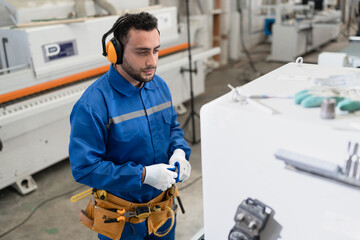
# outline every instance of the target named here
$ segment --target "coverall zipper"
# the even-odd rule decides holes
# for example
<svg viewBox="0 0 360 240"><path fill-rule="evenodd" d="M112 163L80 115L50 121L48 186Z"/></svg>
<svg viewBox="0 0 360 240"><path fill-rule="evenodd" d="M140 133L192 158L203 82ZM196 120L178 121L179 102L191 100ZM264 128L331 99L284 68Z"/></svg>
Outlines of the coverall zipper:
<svg viewBox="0 0 360 240"><path fill-rule="evenodd" d="M151 138L151 140L154 156L154 162L153 162L155 165L155 150L153 140L153 136L150 123L148 114L146 108L146 107L143 100L142 96L142 92L143 88L141 88L139 92L141 101L144 109L148 124L150 134Z"/></svg>

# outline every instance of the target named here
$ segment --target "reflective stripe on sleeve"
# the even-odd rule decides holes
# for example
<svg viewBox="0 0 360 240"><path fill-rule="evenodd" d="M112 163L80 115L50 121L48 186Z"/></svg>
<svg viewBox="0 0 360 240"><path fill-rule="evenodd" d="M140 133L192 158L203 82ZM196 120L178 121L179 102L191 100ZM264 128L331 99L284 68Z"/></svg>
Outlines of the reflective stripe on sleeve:
<svg viewBox="0 0 360 240"><path fill-rule="evenodd" d="M109 122L107 126L105 127L109 128L111 124L115 124L129 120L139 117L145 116L145 110L141 110L137 111L125 114L109 119ZM167 101L169 102L166 102L150 108L146 110L147 115L151 115L152 114L163 110L167 108L171 107L171 101Z"/></svg>

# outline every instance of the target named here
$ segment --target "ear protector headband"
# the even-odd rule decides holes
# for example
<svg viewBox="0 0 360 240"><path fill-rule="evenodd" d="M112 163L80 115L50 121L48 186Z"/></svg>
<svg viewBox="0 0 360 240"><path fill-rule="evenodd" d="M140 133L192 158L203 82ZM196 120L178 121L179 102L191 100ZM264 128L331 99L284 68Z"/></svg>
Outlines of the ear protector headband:
<svg viewBox="0 0 360 240"><path fill-rule="evenodd" d="M104 56L112 63L117 64L122 64L123 56L123 48L119 40L115 37L113 37L105 46L105 41L108 36L109 35L113 32L124 22L127 17L125 16L117 22L112 28L103 35L102 40L103 53L101 54Z"/></svg>

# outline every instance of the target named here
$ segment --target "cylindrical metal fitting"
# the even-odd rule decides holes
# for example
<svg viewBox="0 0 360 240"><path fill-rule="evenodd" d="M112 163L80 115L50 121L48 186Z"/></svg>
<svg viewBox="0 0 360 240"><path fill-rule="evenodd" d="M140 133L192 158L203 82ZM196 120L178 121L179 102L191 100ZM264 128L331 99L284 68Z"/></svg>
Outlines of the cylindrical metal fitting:
<svg viewBox="0 0 360 240"><path fill-rule="evenodd" d="M326 119L333 119L335 118L335 114L336 100L332 98L324 98L321 105L321 118Z"/></svg>

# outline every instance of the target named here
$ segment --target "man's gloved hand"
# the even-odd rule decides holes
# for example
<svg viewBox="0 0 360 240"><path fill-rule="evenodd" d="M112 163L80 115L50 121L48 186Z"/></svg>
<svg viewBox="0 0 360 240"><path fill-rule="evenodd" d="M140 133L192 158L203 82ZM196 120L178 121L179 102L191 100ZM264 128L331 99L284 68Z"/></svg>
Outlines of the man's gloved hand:
<svg viewBox="0 0 360 240"><path fill-rule="evenodd" d="M153 164L155 165L145 166L145 173L144 184L147 184L152 186L163 191L164 191L172 186L176 182L175 179L179 175L175 172L175 168L173 166L166 164Z"/></svg>
<svg viewBox="0 0 360 240"><path fill-rule="evenodd" d="M179 182L182 182L186 180L190 177L191 170L191 166L189 162L189 161L186 160L185 156L185 152L181 149L176 149L173 153L169 161L169 164L174 167L177 162L179 166Z"/></svg>

